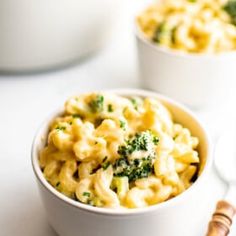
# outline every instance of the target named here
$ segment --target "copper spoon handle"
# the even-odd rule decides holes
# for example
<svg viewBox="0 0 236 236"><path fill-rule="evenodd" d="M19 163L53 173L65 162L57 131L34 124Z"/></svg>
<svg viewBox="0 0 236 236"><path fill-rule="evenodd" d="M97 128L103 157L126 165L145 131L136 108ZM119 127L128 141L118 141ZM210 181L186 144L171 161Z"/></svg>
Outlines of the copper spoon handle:
<svg viewBox="0 0 236 236"><path fill-rule="evenodd" d="M216 209L208 226L208 231L206 235L207 236L226 236L229 234L231 225L232 223L233 216L235 215L236 211L235 207L233 206L229 203L226 201L222 200L217 203Z"/></svg>

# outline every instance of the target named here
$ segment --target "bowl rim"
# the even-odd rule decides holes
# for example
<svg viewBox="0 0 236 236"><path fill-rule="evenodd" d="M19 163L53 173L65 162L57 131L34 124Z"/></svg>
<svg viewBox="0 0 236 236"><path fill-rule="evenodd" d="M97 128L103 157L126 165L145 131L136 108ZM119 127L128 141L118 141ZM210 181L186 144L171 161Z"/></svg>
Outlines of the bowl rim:
<svg viewBox="0 0 236 236"><path fill-rule="evenodd" d="M111 89L107 90L96 91L94 92L107 93L114 93L121 96L132 96L151 97L159 99L162 102L166 102L172 106L176 107L186 113L196 122L203 132L207 148L207 156L205 164L201 174L193 184L186 190L180 194L168 200L161 203L146 207L142 208L128 209L100 208L81 203L70 198L64 195L53 187L49 183L44 176L39 165L38 158L38 152L37 148L39 140L43 138L40 136L41 132L47 128L50 121L63 111L63 109L58 109L50 115L44 121L40 126L37 131L33 140L31 151L31 164L36 178L41 185L49 193L61 201L69 206L76 208L78 210L82 210L91 213L100 215L117 216L122 216L141 215L153 212L154 211L160 211L166 208L170 207L174 205L180 201L185 199L196 187L204 181L204 177L211 168L213 159L212 154L212 149L211 140L207 130L202 123L193 112L181 104L169 98L158 93L146 90L136 89Z"/></svg>
<svg viewBox="0 0 236 236"><path fill-rule="evenodd" d="M137 21L137 17L142 13L142 11L135 15L134 22L134 30L133 30L135 35L137 39L155 51L158 52L179 58L192 59L199 59L199 58L208 60L210 59L214 59L214 60L236 56L236 50L226 51L221 52L217 53L191 53L181 50L174 49L167 47L161 46L153 42L146 37L145 36L139 25Z"/></svg>

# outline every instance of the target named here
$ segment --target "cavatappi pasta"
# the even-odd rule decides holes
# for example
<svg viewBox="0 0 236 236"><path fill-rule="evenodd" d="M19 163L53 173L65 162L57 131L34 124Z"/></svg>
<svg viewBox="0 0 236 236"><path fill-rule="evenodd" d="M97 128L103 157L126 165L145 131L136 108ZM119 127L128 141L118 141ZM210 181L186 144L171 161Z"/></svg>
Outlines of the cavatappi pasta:
<svg viewBox="0 0 236 236"><path fill-rule="evenodd" d="M44 175L48 182L60 192L73 199L92 206L114 208L138 208L160 203L169 199L179 194L188 188L197 177L199 164L199 157L196 148L198 144L198 139L192 136L189 130L180 124L174 123L170 113L158 99L133 97L127 98L107 93L93 93L70 98L65 104L65 113L54 119L51 123L46 146L40 152L39 162Z"/></svg>
<svg viewBox="0 0 236 236"><path fill-rule="evenodd" d="M236 49L236 0L159 0L157 3L151 6L141 13L137 18L138 25L145 36L152 41L162 46L179 50L191 53L216 53L234 50Z"/></svg>

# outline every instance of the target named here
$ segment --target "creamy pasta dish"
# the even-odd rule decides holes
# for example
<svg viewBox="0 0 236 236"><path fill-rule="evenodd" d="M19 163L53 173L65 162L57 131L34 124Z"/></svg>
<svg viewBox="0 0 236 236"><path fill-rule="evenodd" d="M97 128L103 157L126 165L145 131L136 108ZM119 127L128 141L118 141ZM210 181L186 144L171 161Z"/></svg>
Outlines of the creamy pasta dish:
<svg viewBox="0 0 236 236"><path fill-rule="evenodd" d="M66 101L64 113L54 119L50 125L46 146L40 152L39 162L44 175L47 180L52 186L65 195L79 202L97 207L118 208L140 208L160 203L174 197L187 189L197 179L200 160L196 149L199 143L198 138L192 136L189 130L180 124L175 123L169 111L161 102L154 98L124 97L108 93L92 93L73 97Z"/></svg>
<svg viewBox="0 0 236 236"><path fill-rule="evenodd" d="M161 0L149 7L138 16L137 19L138 24L145 37L158 45L191 53L216 53L234 50L236 49L236 0Z"/></svg>

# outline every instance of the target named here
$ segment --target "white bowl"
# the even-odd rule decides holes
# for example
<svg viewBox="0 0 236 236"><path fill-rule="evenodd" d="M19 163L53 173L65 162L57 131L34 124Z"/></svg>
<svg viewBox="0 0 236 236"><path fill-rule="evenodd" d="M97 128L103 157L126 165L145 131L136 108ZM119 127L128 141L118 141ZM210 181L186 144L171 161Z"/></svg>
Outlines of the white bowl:
<svg viewBox="0 0 236 236"><path fill-rule="evenodd" d="M108 39L109 34L114 28L116 18L123 0L117 0L113 1L107 0L60 0L56 1L40 0L23 0L19 1L11 0L0 0L0 70L7 71L19 71L47 69L51 67L59 66L74 61L80 57L88 54L104 45Z"/></svg>
<svg viewBox="0 0 236 236"><path fill-rule="evenodd" d="M130 90L114 90L110 92L125 96L155 97L164 103L174 116L174 120L181 123L188 128L189 128L193 135L197 136L200 140L199 151L201 162L201 174L191 187L181 194L163 203L140 209L117 210L94 207L73 200L65 196L52 187L45 179L39 165L39 151L44 147L46 138L48 133L48 125L52 119L56 117L61 111L59 111L49 117L43 124L37 133L32 148L32 164L37 180L42 200L46 210L49 222L58 234L62 236L122 236L142 236L146 235L169 236L178 235L185 236L194 235L193 230L201 216L197 210L200 205L204 205L204 184L212 162L211 150L211 146L209 142L209 137L202 125L194 115L187 109L170 99L158 94L146 91L128 89Z"/></svg>
<svg viewBox="0 0 236 236"><path fill-rule="evenodd" d="M145 37L137 25L135 30L137 45L140 77L142 85L145 88L157 91L185 104L195 108L200 108L206 106L211 106L215 104L219 104L226 95L232 83L231 82L236 76L236 71L234 70L236 58L236 52L232 52L217 54L187 54L187 53L159 46L153 43Z"/></svg>

